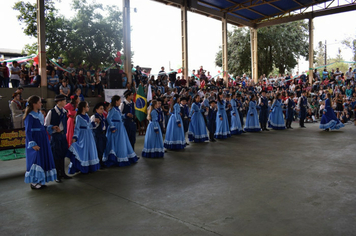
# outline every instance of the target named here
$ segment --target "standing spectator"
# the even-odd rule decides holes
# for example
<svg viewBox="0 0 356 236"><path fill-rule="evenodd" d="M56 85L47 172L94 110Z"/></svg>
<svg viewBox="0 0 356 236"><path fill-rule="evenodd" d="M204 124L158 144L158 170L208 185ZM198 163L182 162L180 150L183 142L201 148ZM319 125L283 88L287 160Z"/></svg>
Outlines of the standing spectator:
<svg viewBox="0 0 356 236"><path fill-rule="evenodd" d="M0 69L3 73L4 80L3 81L2 86L5 88L9 88L9 70L7 66L7 62L3 62L2 67L0 67ZM1 88L1 83L0 86Z"/></svg>
<svg viewBox="0 0 356 236"><path fill-rule="evenodd" d="M348 73L347 71L345 75L346 77L346 85L350 85L352 77L353 77L352 67L350 67Z"/></svg>
<svg viewBox="0 0 356 236"><path fill-rule="evenodd" d="M56 73L59 79L62 79L63 75L63 70L61 68L57 67L56 68ZM57 63L60 67L64 67L66 65L62 62L63 58L62 57L58 57L58 59Z"/></svg>
<svg viewBox="0 0 356 236"><path fill-rule="evenodd" d="M125 88L126 88L126 87L128 80L126 73L123 72L122 75L122 87Z"/></svg>
<svg viewBox="0 0 356 236"><path fill-rule="evenodd" d="M175 83L177 79L176 80L177 72L174 72L172 68L169 74L169 86L170 88L174 88ZM161 69L163 68L163 73L164 71L164 67L161 68Z"/></svg>
<svg viewBox="0 0 356 236"><path fill-rule="evenodd" d="M54 70L53 70L51 75L47 77L47 81L48 85L47 84L48 89L52 90L53 91L57 94L59 94L59 78L57 74L56 74Z"/></svg>
<svg viewBox="0 0 356 236"><path fill-rule="evenodd" d="M100 75L101 85L102 83L103 88L108 88L108 79L106 71L103 70Z"/></svg>
<svg viewBox="0 0 356 236"><path fill-rule="evenodd" d="M69 62L69 67L67 67L67 70L71 72L69 73L76 72L76 68L74 68L74 64L72 61L70 64Z"/></svg>
<svg viewBox="0 0 356 236"><path fill-rule="evenodd" d="M10 77L12 85L13 88L17 88L20 84L20 78L21 70L18 66L18 65L17 61L13 61L12 66L10 72L11 70L11 77Z"/></svg>
<svg viewBox="0 0 356 236"><path fill-rule="evenodd" d="M22 105L20 101L20 93L16 93L16 92L12 95L13 99L10 104L10 108L12 117L13 128L15 129L19 129L24 127L23 122L23 110Z"/></svg>
<svg viewBox="0 0 356 236"><path fill-rule="evenodd" d="M100 78L99 73L100 72L96 71L93 78L94 80L96 90L97 88L98 97L101 97L101 92L102 94L103 88L101 82L101 76Z"/></svg>

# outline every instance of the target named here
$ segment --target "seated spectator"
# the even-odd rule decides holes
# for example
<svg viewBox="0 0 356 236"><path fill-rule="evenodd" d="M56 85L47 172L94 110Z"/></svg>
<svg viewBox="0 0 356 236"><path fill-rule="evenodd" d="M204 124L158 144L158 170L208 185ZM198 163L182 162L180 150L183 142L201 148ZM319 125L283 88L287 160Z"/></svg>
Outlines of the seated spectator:
<svg viewBox="0 0 356 236"><path fill-rule="evenodd" d="M85 101L85 99L82 93L81 94L81 89L79 88L77 88L75 92L75 96L76 94L80 99L80 101Z"/></svg>
<svg viewBox="0 0 356 236"><path fill-rule="evenodd" d="M315 115L312 111L312 109L308 109L306 116L306 118L305 122L307 123L311 123L316 122Z"/></svg>
<svg viewBox="0 0 356 236"><path fill-rule="evenodd" d="M23 120L23 114L24 108L23 110L22 105L20 99L20 93L16 93L16 92L12 95L13 99L10 104L10 109L11 111L13 128L15 129L19 129L24 127Z"/></svg>
<svg viewBox="0 0 356 236"><path fill-rule="evenodd" d="M71 90L70 85L69 86L66 79L63 79L62 82L62 84L59 89L60 93L61 94L65 95L67 98L68 100L70 95Z"/></svg>
<svg viewBox="0 0 356 236"><path fill-rule="evenodd" d="M78 88L82 89L81 90L81 92L84 88L84 97L87 97L88 89L89 85L87 83L84 75L83 74L83 69L79 70L79 73L77 77L78 84Z"/></svg>
<svg viewBox="0 0 356 236"><path fill-rule="evenodd" d="M34 75L30 84L23 86L26 87L39 87L41 82L41 77L38 73L38 70L35 69L34 71Z"/></svg>
<svg viewBox="0 0 356 236"><path fill-rule="evenodd" d="M59 94L59 78L57 74L56 75L56 71L53 70L51 76L48 76L47 79L48 86L47 84L48 89L52 90L53 91L57 94Z"/></svg>
<svg viewBox="0 0 356 236"><path fill-rule="evenodd" d="M95 86L96 84L94 80L94 77L92 76L90 71L87 71L85 79L86 81L86 83L90 88L92 92L92 96L95 96Z"/></svg>

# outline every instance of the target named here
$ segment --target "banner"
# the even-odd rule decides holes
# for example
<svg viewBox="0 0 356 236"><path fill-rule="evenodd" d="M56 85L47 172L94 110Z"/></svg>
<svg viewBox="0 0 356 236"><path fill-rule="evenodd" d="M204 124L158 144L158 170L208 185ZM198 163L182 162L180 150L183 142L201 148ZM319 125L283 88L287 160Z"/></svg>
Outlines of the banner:
<svg viewBox="0 0 356 236"><path fill-rule="evenodd" d="M25 141L26 135L24 127L23 129L2 130L0 132L0 150L4 150L17 148L21 148L25 147Z"/></svg>
<svg viewBox="0 0 356 236"><path fill-rule="evenodd" d="M115 95L119 95L121 97L121 101L123 101L123 97L124 93L127 89L104 89L105 101L110 103L111 102L111 98Z"/></svg>

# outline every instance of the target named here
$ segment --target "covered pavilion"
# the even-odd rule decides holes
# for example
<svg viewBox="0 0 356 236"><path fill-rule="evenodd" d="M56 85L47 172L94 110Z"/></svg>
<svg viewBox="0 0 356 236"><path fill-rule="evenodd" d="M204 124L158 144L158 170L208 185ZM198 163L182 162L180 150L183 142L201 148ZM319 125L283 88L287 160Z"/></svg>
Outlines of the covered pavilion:
<svg viewBox="0 0 356 236"><path fill-rule="evenodd" d="M313 55L314 57L313 44L313 19L316 17L356 10L356 0L341 0L336 1L324 0L152 0L181 9L181 27L182 49L182 72L186 79L189 71L188 62L188 27L187 12L189 11L207 16L222 21L222 65L224 79L227 83L228 75L228 61L227 50L228 46L227 29L227 23L240 27L248 26L251 32L250 36L251 52L251 75L255 82L258 78L257 37L257 29L263 27L295 21L305 19L309 19L309 80L312 81ZM122 0L123 8L123 47L126 60L124 60L124 68L130 83L132 79L131 61L126 59L131 57L131 49L130 0ZM45 27L44 6L44 0L37 0L38 12L37 16L39 62L40 76L46 77ZM47 89L47 80L41 80L41 88L42 97L46 97Z"/></svg>

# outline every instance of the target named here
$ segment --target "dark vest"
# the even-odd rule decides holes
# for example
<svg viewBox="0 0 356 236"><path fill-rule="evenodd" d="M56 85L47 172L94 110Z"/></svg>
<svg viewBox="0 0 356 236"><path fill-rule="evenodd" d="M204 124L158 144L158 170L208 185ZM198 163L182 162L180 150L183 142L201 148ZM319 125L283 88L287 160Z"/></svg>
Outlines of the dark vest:
<svg viewBox="0 0 356 236"><path fill-rule="evenodd" d="M268 99L263 97L261 97L261 103L263 103L263 106L261 106L261 109L268 109Z"/></svg>
<svg viewBox="0 0 356 236"><path fill-rule="evenodd" d="M94 116L100 120L100 123L98 127L94 129L93 130L94 134L102 134L103 130L104 132L103 128L105 127L106 128L105 130L109 129L108 128L108 125L106 119L105 120L104 116L102 116L97 113Z"/></svg>
<svg viewBox="0 0 356 236"><path fill-rule="evenodd" d="M51 112L51 118L50 125L57 126L59 126L62 120L63 130L63 132L66 133L67 131L67 116L66 112L64 112L60 115L59 116L57 112L54 107L53 109L52 107Z"/></svg>
<svg viewBox="0 0 356 236"><path fill-rule="evenodd" d="M123 109L122 114L126 114L125 115L129 113L133 114L134 117L132 118L126 116L126 120L129 121L133 121L131 120L135 118L135 109L134 104L132 101L131 103L123 102L124 106Z"/></svg>

